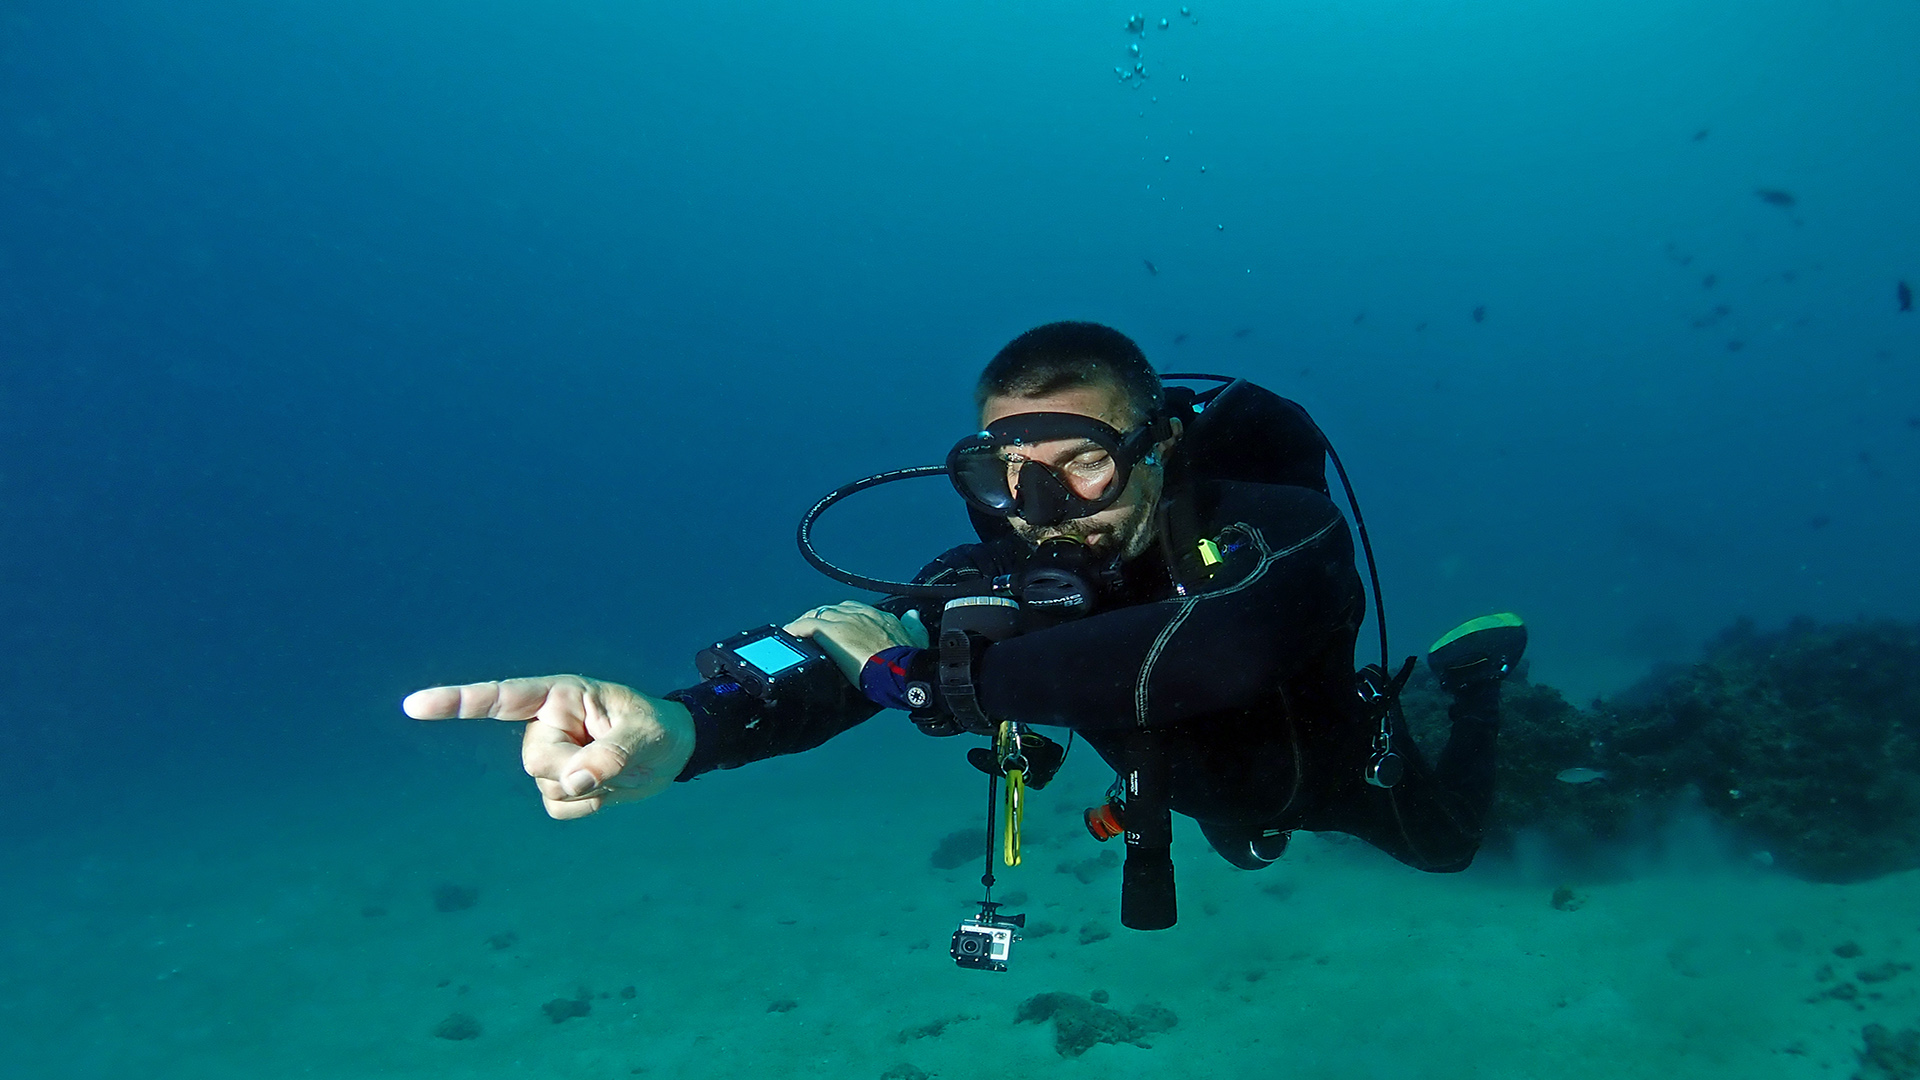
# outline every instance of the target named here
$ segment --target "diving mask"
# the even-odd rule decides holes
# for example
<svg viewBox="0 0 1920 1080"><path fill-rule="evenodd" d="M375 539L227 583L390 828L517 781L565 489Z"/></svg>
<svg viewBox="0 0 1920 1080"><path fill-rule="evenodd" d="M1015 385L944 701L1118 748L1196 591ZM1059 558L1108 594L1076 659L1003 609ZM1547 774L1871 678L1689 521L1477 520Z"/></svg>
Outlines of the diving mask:
<svg viewBox="0 0 1920 1080"><path fill-rule="evenodd" d="M1113 504L1125 490L1133 467L1143 460L1166 425L1161 421L1142 424L1124 433L1097 419L1082 414L1038 412L1006 416L958 442L947 457L947 470L957 492L973 507L995 517L1018 517L1032 526L1043 527L1093 515ZM1065 443L1062 450L1044 461L1029 454L1046 443Z"/></svg>

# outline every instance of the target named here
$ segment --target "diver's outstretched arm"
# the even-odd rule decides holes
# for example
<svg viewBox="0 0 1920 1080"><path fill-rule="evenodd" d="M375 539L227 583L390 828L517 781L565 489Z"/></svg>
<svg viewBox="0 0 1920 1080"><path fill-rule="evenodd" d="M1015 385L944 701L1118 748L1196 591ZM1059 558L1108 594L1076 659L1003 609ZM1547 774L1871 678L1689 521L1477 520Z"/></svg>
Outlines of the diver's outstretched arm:
<svg viewBox="0 0 1920 1080"><path fill-rule="evenodd" d="M607 804L642 800L667 789L692 757L695 741L694 725L686 705L644 694L622 685L571 674L424 689L408 696L401 705L406 715L421 720L487 718L528 723L523 733L522 764L539 789L547 813L556 820L588 816Z"/></svg>

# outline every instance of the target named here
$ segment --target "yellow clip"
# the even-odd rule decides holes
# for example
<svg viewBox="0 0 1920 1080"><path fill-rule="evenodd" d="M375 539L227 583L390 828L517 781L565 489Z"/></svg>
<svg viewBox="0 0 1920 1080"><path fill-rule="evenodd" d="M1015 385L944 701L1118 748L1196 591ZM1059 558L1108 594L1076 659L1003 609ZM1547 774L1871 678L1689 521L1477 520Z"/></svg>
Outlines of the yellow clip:
<svg viewBox="0 0 1920 1080"><path fill-rule="evenodd" d="M1006 769L1007 789L1005 804L1005 816L1006 822L1003 846L1003 861L1009 868L1021 864L1020 836L1024 804L1024 768L1008 766L1016 761L1024 763L1018 726L1011 721L1002 721L995 735L995 752L1001 767Z"/></svg>
<svg viewBox="0 0 1920 1080"><path fill-rule="evenodd" d="M1014 867L1021 864L1021 822L1024 806L1024 777L1022 769L1009 770L1007 775L1006 814L1006 826L1002 860L1007 867Z"/></svg>
<svg viewBox="0 0 1920 1080"><path fill-rule="evenodd" d="M1219 547L1213 540L1203 538L1198 543L1198 552L1202 565L1209 568L1219 565L1223 560Z"/></svg>

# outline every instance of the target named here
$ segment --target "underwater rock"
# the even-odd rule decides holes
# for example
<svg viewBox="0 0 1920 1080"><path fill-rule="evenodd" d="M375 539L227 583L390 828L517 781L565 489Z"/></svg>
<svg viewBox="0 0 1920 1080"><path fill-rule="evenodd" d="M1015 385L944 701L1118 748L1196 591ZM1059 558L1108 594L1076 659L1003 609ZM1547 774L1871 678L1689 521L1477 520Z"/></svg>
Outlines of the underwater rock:
<svg viewBox="0 0 1920 1080"><path fill-rule="evenodd" d="M433 890L433 901L435 909L440 912L447 913L469 909L477 903L479 892L477 888L450 884L441 884Z"/></svg>
<svg viewBox="0 0 1920 1080"><path fill-rule="evenodd" d="M975 1019L975 1015L962 1013L947 1017L936 1018L925 1023L904 1029L897 1034L896 1041L903 1043L914 1040L940 1036L950 1025Z"/></svg>
<svg viewBox="0 0 1920 1080"><path fill-rule="evenodd" d="M985 858L987 851L987 842L983 831L976 827L950 833L941 840L930 858L933 868L945 870L954 869Z"/></svg>
<svg viewBox="0 0 1920 1080"><path fill-rule="evenodd" d="M1102 851L1100 854L1075 862L1062 862L1056 866L1056 872L1073 875L1084 884L1090 884L1105 871L1115 869L1121 865L1121 859L1112 849Z"/></svg>
<svg viewBox="0 0 1920 1080"><path fill-rule="evenodd" d="M880 1080L930 1080L930 1074L908 1063L900 1063L890 1068L881 1074Z"/></svg>
<svg viewBox="0 0 1920 1080"><path fill-rule="evenodd" d="M1568 886L1562 885L1555 889L1551 897L1551 906L1558 910L1569 912L1577 911L1585 904L1586 898Z"/></svg>
<svg viewBox="0 0 1920 1080"><path fill-rule="evenodd" d="M781 998L770 1002L765 1011L772 1013L785 1013L794 1010L798 1005L797 1000L789 998Z"/></svg>
<svg viewBox="0 0 1920 1080"><path fill-rule="evenodd" d="M1920 1030L1908 1028L1894 1033L1881 1024L1867 1024L1861 1031L1865 1045L1859 1054L1860 1068L1854 1075L1854 1080L1915 1080L1920 1077Z"/></svg>
<svg viewBox="0 0 1920 1080"><path fill-rule="evenodd" d="M1174 1013L1158 1005L1143 1003L1128 1013L1121 1013L1102 1004L1066 992L1047 992L1030 998L1018 1006L1014 1023L1053 1021L1056 1050L1062 1057L1077 1057L1098 1043L1126 1043L1149 1049L1148 1036L1172 1029L1178 1022Z"/></svg>
<svg viewBox="0 0 1920 1080"><path fill-rule="evenodd" d="M1082 926L1079 932L1079 944L1085 945L1108 939L1113 935L1110 929L1096 922L1088 922Z"/></svg>
<svg viewBox="0 0 1920 1080"><path fill-rule="evenodd" d="M476 1019L466 1013L453 1013L438 1023L432 1032L436 1037L453 1041L464 1041L476 1038L481 1034L481 1027Z"/></svg>
<svg viewBox="0 0 1920 1080"><path fill-rule="evenodd" d="M1777 868L1819 882L1849 882L1920 866L1920 723L1920 683L1910 676L1920 665L1920 625L1887 621L1822 624L1800 620L1766 633L1743 621L1709 644L1700 663L1658 671L1629 690L1586 709L1575 708L1550 687L1529 683L1523 663L1504 687L1496 801L1486 826L1489 849L1510 848L1522 828L1541 833L1563 849L1578 851L1600 840L1621 839L1691 802L1770 857ZM1403 702L1412 732L1436 753L1445 734L1447 698L1424 671L1408 686ZM1575 784L1556 779L1570 768L1606 773L1605 781Z"/></svg>
<svg viewBox="0 0 1920 1080"><path fill-rule="evenodd" d="M560 1024L571 1018L584 1017L590 1014L591 1008L590 996L585 991L581 991L578 997L573 999L557 998L549 1001L542 1006L542 1010L553 1024Z"/></svg>

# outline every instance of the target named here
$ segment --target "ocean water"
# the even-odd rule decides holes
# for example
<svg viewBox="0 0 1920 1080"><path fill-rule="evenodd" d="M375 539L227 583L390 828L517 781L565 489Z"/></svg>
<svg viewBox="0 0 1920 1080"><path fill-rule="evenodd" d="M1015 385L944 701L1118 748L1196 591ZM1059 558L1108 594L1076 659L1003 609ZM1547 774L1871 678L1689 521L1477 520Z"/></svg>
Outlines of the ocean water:
<svg viewBox="0 0 1920 1080"><path fill-rule="evenodd" d="M510 725L408 721L397 702L422 685L572 670L659 691L689 683L698 645L847 595L799 560L792 524L819 494L858 475L937 460L970 425L971 380L999 345L1037 322L1094 318L1132 334L1160 368L1241 374L1307 405L1341 450L1369 518L1399 653L1475 613L1520 610L1532 625L1532 675L1580 701L1618 691L1737 620L1920 618L1920 314L1898 310L1898 283L1920 287L1920 8L1905 0L1445 3L1440 0L988 4L11 0L0 6L0 815L0 1074L25 1077L987 1075L1850 1076L1866 1024L1920 1025L1920 975L1891 975L1855 1001L1822 997L1821 965L1920 963L1920 876L1821 886L1756 867L1709 826L1678 824L1644 840L1629 876L1574 882L1577 911L1548 903L1569 872L1546 850L1425 877L1338 838L1306 837L1266 877L1232 871L1181 826L1182 926L1142 935L1115 926L1116 872L1055 873L1099 853L1076 819L1109 779L1086 753L1034 804L1029 863L1004 878L1046 923L1004 976L957 971L942 954L975 875L929 865L940 838L975 821L981 792L957 750L884 716L812 753L710 777L583 823L548 822L519 767ZM968 534L953 501L934 485L850 505L823 538L848 562L900 574ZM1173 1010L1172 1030L1063 1057L1048 1025L1011 1022L1033 994L1096 991Z"/></svg>

